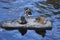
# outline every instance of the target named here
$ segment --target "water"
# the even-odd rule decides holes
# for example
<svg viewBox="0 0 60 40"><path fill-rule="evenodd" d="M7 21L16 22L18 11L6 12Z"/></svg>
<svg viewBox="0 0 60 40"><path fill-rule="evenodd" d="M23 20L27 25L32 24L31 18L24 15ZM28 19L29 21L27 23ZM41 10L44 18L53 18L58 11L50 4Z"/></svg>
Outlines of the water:
<svg viewBox="0 0 60 40"><path fill-rule="evenodd" d="M1 0L0 3L0 21L5 20L12 20L18 18L22 15L24 15L24 8L27 7L28 7L33 10L32 12L34 16L44 15L46 16L48 20L53 20L54 21L52 27L54 28L51 30L46 30L46 36L44 38L40 35L34 32L36 31L32 30L28 30L28 31L23 37L18 31L18 30L9 31L5 30L0 31L0 40L60 40L60 8L56 9L53 5L54 4L48 4L47 5L46 0ZM44 1L46 2L43 2ZM36 5L37 5L37 6L36 7ZM36 14L37 14L38 15L36 15Z"/></svg>

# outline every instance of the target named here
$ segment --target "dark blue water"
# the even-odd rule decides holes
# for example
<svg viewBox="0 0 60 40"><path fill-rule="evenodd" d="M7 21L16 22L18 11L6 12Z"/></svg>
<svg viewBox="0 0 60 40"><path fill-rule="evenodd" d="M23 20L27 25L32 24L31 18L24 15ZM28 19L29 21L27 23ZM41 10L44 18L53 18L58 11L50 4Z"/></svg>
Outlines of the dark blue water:
<svg viewBox="0 0 60 40"><path fill-rule="evenodd" d="M9 31L5 30L0 31L0 40L60 40L60 8L56 9L53 5L54 4L48 4L47 5L46 0L1 0L0 3L0 22L3 20L11 20L19 18L21 15L24 15L24 8L27 7L28 7L33 10L32 12L34 16L45 15L46 16L48 20L53 20L54 21L52 27L54 28L51 30L46 30L46 36L44 38L40 35L34 32L36 31L32 30L28 30L28 32L23 36L20 34L18 30ZM1 28L0 27L0 29L1 29Z"/></svg>

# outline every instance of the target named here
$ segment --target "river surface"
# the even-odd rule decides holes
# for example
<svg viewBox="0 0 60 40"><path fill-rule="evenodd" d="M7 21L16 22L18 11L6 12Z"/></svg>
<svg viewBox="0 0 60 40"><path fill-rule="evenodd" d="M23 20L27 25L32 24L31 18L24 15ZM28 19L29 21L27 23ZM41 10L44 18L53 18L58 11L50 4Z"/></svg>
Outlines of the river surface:
<svg viewBox="0 0 60 40"><path fill-rule="evenodd" d="M48 20L53 20L53 23L52 28L53 26L52 30L46 30L46 36L44 38L40 35L34 32L36 31L32 30L28 30L28 32L23 36L20 34L18 30L15 30L11 31L5 30L0 28L0 40L60 40L60 8L56 9L53 5L54 4L50 4L46 3L46 0L0 0L0 22L3 20L11 20L19 18L21 15L24 15L24 8L27 7L33 10L32 11L32 12L34 16L45 15L46 16Z"/></svg>

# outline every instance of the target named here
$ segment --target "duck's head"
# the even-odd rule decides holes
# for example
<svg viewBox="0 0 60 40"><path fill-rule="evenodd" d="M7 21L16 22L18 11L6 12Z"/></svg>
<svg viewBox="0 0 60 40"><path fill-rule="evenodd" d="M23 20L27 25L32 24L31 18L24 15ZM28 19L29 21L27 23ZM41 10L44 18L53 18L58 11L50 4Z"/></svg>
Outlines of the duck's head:
<svg viewBox="0 0 60 40"><path fill-rule="evenodd" d="M28 15L32 15L31 10L30 8L25 8L25 14Z"/></svg>

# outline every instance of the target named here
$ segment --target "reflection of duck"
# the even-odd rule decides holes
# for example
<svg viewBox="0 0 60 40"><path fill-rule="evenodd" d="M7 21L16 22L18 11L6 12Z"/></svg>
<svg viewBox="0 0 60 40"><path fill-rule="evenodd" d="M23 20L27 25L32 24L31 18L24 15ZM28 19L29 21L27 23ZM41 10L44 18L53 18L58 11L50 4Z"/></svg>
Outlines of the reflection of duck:
<svg viewBox="0 0 60 40"><path fill-rule="evenodd" d="M25 15L26 17L30 17L32 14L30 9L28 8L26 8L25 11Z"/></svg>

